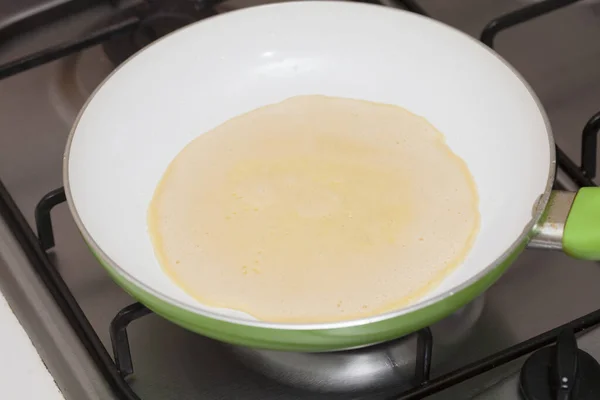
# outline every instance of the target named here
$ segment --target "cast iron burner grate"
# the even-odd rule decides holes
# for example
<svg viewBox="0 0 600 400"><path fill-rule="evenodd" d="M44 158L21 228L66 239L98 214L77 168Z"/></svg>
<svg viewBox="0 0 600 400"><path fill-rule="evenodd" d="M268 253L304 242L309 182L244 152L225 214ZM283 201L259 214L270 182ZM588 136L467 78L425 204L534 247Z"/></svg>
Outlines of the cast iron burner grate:
<svg viewBox="0 0 600 400"><path fill-rule="evenodd" d="M126 20L130 18L137 18L140 22L137 27L126 34L115 36L103 43L103 50L114 65L119 65L136 52L159 38L182 27L194 22L218 14L213 10L216 0L154 0L143 2L120 13L111 20L110 24Z"/></svg>
<svg viewBox="0 0 600 400"><path fill-rule="evenodd" d="M45 195L35 209L37 237L0 180L0 211L31 261L39 275L117 397L122 400L140 400L126 380L134 372L127 330L129 324L152 312L140 303L131 304L119 311L110 323L110 332L114 361L96 333L55 266L50 260L47 251L55 245L51 217L51 209L66 201L64 188L58 188ZM600 324L600 309L591 313L511 347L434 379L430 379L433 341L432 333L427 327L418 332L416 365L413 388L389 398L400 400L422 399L540 349L544 348L557 342L557 337L571 335ZM159 7L154 9L146 8L146 12L123 16L120 20L83 38L46 49L0 66L0 80L98 44L106 44L120 36L130 35L141 27L165 27L165 31L153 32L154 37L145 35L145 41L151 40L174 28L184 25L187 20L179 13L173 26L173 20L159 21L161 16ZM578 166L557 146L557 165L579 186L596 186L592 180L596 172L597 137L600 130L600 111L589 119L583 130L581 153L582 165ZM486 26L481 35L481 41L491 48L497 34L505 30L582 0L545 0L504 15L493 20ZM427 15L424 9L414 0L396 0L401 5L412 12ZM112 56L115 62L120 62L131 49L116 50ZM211 14L210 9L196 10L199 14L189 18L189 22ZM211 5L206 3L194 2L197 7ZM27 26L27 21L20 21L22 26ZM38 20L40 16L34 16L33 20Z"/></svg>

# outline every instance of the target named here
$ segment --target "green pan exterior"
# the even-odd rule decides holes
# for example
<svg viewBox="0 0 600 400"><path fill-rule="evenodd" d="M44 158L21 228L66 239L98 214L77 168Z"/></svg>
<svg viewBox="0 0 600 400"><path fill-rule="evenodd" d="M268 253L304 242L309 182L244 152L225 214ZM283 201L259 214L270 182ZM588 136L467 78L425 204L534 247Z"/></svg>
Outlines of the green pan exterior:
<svg viewBox="0 0 600 400"><path fill-rule="evenodd" d="M442 319L476 298L497 280L524 249L528 240L524 240L507 258L473 284L439 301L409 313L366 324L336 328L307 330L295 329L281 329L251 326L215 319L186 310L168 303L145 291L126 279L94 252L96 257L108 272L112 279L133 297L160 316L191 331L220 341L243 346L275 350L298 352L316 352L340 350L367 345L390 340L412 333Z"/></svg>

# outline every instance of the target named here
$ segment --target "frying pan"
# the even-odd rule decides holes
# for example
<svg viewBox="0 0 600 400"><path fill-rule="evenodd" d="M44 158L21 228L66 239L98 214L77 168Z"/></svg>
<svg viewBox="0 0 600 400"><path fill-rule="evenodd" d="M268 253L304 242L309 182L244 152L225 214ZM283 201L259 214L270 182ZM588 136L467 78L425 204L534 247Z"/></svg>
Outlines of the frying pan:
<svg viewBox="0 0 600 400"><path fill-rule="evenodd" d="M497 54L463 33L428 18L380 6L341 2L293 2L247 8L205 20L172 33L134 55L101 84L81 111L68 140L64 162L64 180L69 206L87 244L112 278L130 294L161 316L197 333L226 342L258 348L306 352L339 350L383 342L412 332L441 319L473 299L495 282L528 244L563 250L574 257L600 259L600 230L593 225L600 220L600 192L588 187L577 194L551 191L555 173L555 149L550 126L539 101L524 80ZM444 134L451 149L465 160L477 184L480 200L481 228L475 243L466 260L430 292L410 306L367 318L332 323L304 324L264 322L238 311L208 307L191 298L165 275L155 257L147 230L146 211L155 187L171 160L194 138L236 115L301 94L319 94L396 104L426 118Z"/></svg>

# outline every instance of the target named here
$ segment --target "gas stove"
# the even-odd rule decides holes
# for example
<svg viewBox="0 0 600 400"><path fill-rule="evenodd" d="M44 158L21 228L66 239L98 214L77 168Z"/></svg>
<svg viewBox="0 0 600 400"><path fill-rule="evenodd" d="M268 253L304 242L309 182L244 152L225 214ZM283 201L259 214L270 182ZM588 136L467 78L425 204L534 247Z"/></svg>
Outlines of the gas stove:
<svg viewBox="0 0 600 400"><path fill-rule="evenodd" d="M229 346L186 331L153 314L117 287L93 258L79 234L66 206L62 182L62 153L71 124L90 93L119 63L158 37L197 20L266 1L238 0L218 2L212 0L58 1L32 0L0 3L0 195L0 286L67 399L179 400L203 398L280 399L572 399L600 399L600 368L595 360L600 360L600 265L545 251L527 250L504 277L481 297L446 319L409 336L371 347L341 352L317 354L284 353ZM600 46L596 43L600 33L600 14L594 1L554 0L465 0L450 2L442 0L382 0L382 4L431 16L471 34L497 50L525 76L545 105L557 138L558 186L571 190L596 184L596 136L600 126ZM562 390L571 396L558 397L554 392Z"/></svg>

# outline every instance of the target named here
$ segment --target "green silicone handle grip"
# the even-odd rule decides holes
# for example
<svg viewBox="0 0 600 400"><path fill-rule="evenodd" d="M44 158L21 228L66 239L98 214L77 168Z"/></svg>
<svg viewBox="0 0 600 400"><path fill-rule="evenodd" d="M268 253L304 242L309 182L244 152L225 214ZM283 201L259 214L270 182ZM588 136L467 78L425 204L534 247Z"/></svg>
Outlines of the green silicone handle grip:
<svg viewBox="0 0 600 400"><path fill-rule="evenodd" d="M562 242L564 252L573 257L581 259L600 261L600 187L586 187L580 189L575 198L565 224Z"/></svg>

